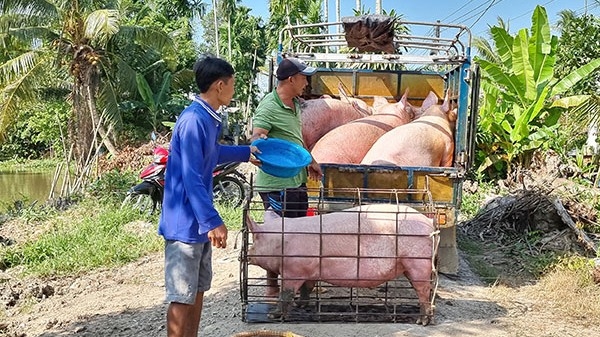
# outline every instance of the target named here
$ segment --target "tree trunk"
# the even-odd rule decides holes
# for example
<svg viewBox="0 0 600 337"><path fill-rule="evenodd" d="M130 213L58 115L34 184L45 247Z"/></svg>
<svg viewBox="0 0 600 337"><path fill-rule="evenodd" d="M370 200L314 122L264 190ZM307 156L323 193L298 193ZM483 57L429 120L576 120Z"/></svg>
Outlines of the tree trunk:
<svg viewBox="0 0 600 337"><path fill-rule="evenodd" d="M103 125L104 121L96 109L96 96L98 92L100 77L97 66L90 59L90 54L94 52L88 45L77 48L71 68L74 79L74 84L72 93L73 103L72 117L69 124L69 140L73 147L73 156L75 163L74 190L85 187L87 180L101 144L103 143L111 154L117 154L117 151Z"/></svg>
<svg viewBox="0 0 600 337"><path fill-rule="evenodd" d="M231 19L229 15L228 20L228 50L229 62L232 62L232 46L231 27Z"/></svg>
<svg viewBox="0 0 600 337"><path fill-rule="evenodd" d="M215 40L216 56L220 58L219 43L219 38L217 12L217 0L212 0L213 6L213 14L214 20L215 36Z"/></svg>

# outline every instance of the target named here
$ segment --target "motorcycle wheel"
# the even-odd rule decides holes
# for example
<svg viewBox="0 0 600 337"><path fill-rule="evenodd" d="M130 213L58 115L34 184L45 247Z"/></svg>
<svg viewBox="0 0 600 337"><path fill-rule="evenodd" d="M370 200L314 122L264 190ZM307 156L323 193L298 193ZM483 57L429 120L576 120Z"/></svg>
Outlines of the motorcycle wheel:
<svg viewBox="0 0 600 337"><path fill-rule="evenodd" d="M213 198L214 202L235 207L237 207L241 205L245 197L245 188L242 182L238 179L232 176L225 176L215 183L213 187Z"/></svg>
<svg viewBox="0 0 600 337"><path fill-rule="evenodd" d="M121 205L121 210L125 207L129 207L138 210L142 213L146 212L152 214L155 210L153 207L153 201L149 194L141 194L129 193L124 200Z"/></svg>

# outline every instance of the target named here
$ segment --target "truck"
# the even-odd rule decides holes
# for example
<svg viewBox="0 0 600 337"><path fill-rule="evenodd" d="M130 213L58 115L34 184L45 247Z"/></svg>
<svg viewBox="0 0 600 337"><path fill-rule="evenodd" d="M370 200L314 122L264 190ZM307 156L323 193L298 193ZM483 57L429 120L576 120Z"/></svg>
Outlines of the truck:
<svg viewBox="0 0 600 337"><path fill-rule="evenodd" d="M479 88L479 74L477 65L471 59L471 34L468 28L462 25L405 21L400 21L388 16L376 15L343 18L342 22L288 26L281 32L277 62L287 56L293 56L318 69L317 73L309 78L309 85L304 97L308 99L325 95L339 97L338 86L342 85L352 97L371 103L374 96L384 96L390 101L396 100L409 88L409 103L419 106L431 90L442 98L448 90L450 99L457 105L457 117L454 141L455 147L452 167L410 167L322 164L324 176L319 184L309 183L309 188L324 186L337 189L352 188L423 190L430 195L441 237L438 255L438 268L441 273L456 274L458 270L456 223L462 199L462 186L474 156ZM414 205L421 199L413 193L405 193L400 202ZM338 194L329 197L344 197Z"/></svg>
<svg viewBox="0 0 600 337"><path fill-rule="evenodd" d="M339 22L292 25L285 27L280 34L278 53L273 57L270 73L270 90L277 83L274 75L277 64L285 57L294 57L317 69L316 73L308 78L309 84L302 98L309 99L325 96L340 98L340 87L345 88L348 95L372 105L375 96L383 96L390 102L396 102L409 87L408 102L419 107L431 91L439 97L448 96L458 110L454 134L454 153L452 165L447 167L402 167L389 165L337 164L320 163L323 173L321 182L309 181L310 213L322 213L351 207L364 202L392 202L409 206L431 217L439 230L439 243L436 253L436 271L447 274L457 274L459 263L456 228L462 197L462 185L473 162L476 131L479 88L479 74L477 65L471 59L471 32L464 25L407 21L384 15L365 15L345 18ZM252 277L248 277L247 255L242 251L241 281L245 316L250 322L255 315L252 299ZM246 234L244 246L251 245ZM437 283L437 273L432 281Z"/></svg>

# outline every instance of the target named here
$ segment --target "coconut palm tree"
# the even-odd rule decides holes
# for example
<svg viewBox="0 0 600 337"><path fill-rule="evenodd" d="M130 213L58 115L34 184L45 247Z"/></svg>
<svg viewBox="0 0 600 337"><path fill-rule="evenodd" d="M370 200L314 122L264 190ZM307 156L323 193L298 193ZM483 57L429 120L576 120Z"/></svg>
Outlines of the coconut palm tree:
<svg viewBox="0 0 600 337"><path fill-rule="evenodd" d="M73 154L65 154L66 160L75 159L75 179L71 192L84 186L93 162L103 143L110 152L116 152L109 136L115 125L119 123L118 95L128 82L135 86L135 70L120 57L118 45L124 41L139 41L140 50L163 50L171 45L171 39L161 32L133 25L122 25L123 18L135 16L135 12L129 10L133 4L127 1L113 3L99 0L0 0L0 34L4 40L8 39L18 41L23 48L13 53L0 65L0 72L4 75L0 79L0 134L6 131L10 121L17 115L22 102L37 100L39 90L49 83L47 73L51 74L54 84L70 90L69 100L73 106L69 122L68 145ZM141 11L136 14L146 13Z"/></svg>

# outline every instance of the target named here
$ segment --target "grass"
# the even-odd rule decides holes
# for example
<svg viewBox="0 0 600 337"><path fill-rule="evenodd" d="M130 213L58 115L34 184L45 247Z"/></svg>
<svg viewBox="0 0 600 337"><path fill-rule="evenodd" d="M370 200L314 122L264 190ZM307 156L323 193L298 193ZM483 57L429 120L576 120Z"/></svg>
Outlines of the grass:
<svg viewBox="0 0 600 337"><path fill-rule="evenodd" d="M494 184L490 182L474 182L474 184L477 184L477 191L474 193L463 193L460 211L462 218L471 218L475 216L478 212L482 206L485 200L488 196L493 194L494 190Z"/></svg>
<svg viewBox="0 0 600 337"><path fill-rule="evenodd" d="M47 228L44 232L21 243L6 247L0 247L0 267L4 269L19 266L27 273L41 276L64 275L83 273L97 268L118 266L127 263L151 252L159 250L162 246L162 240L156 235L156 231L142 235L127 229L125 224L139 219L143 216L131 209L119 210L115 205L86 202L76 206L65 214L58 214L44 221L52 223L48 226L36 225L42 228ZM146 219L155 223L157 219Z"/></svg>
<svg viewBox="0 0 600 337"><path fill-rule="evenodd" d="M158 215L141 214L135 210L126 208L122 210L111 199L101 198L91 198L74 206L66 212L50 212L44 207L32 207L12 220L14 225L29 228L22 233L28 233L31 227L42 233L22 235L18 244L10 246L0 246L0 270L19 266L25 273L40 276L57 276L84 273L95 269L119 266L135 260L145 255L161 250L163 246L162 238L156 232L158 221ZM242 228L242 207L234 208L222 205L216 206L231 232ZM140 223L153 228L140 228Z"/></svg>
<svg viewBox="0 0 600 337"><path fill-rule="evenodd" d="M540 314L557 317L561 319L566 318L583 326L595 326L600 324L600 287L592 281L591 274L593 264L590 259L579 257L563 258L558 262L534 284L516 288L499 285L492 288L494 296L499 303L505 303L509 306L513 303L521 303L525 300L533 304L533 310Z"/></svg>
<svg viewBox="0 0 600 337"><path fill-rule="evenodd" d="M243 207L232 207L225 205L216 204L216 208L219 213L227 226L228 230L233 231L240 231L244 222L243 217ZM261 223L263 220L263 216L264 212L262 204L260 197L256 194L252 199L251 203L249 207L250 213L251 218L255 221Z"/></svg>
<svg viewBox="0 0 600 337"><path fill-rule="evenodd" d="M242 207L236 207L236 208L225 205L216 204L215 206L220 215L227 227L229 231L237 231L241 229L243 224L242 217Z"/></svg>
<svg viewBox="0 0 600 337"><path fill-rule="evenodd" d="M484 255L486 248L481 244L467 238L459 237L458 240L458 248L465 253L465 258L471 268L482 280L488 284L494 284L500 275L500 271L493 266L484 259Z"/></svg>
<svg viewBox="0 0 600 337"><path fill-rule="evenodd" d="M50 159L30 160L14 159L4 161L0 161L0 171L4 172L11 171L45 172L52 171L56 168L61 159Z"/></svg>

